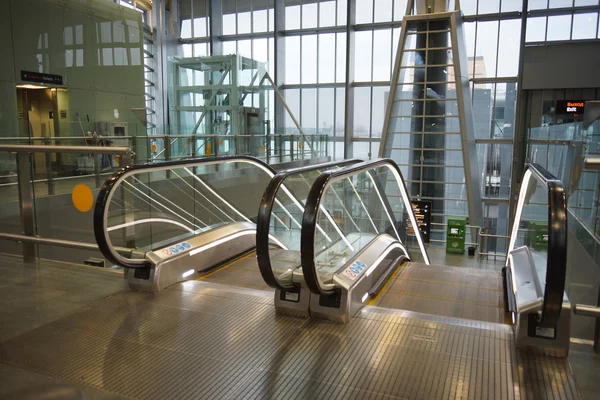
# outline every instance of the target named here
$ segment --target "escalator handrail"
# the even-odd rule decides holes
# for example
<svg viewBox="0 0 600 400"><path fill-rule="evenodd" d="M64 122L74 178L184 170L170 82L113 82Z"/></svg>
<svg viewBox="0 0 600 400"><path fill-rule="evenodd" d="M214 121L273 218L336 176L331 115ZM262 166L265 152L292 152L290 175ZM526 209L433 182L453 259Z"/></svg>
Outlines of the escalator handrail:
<svg viewBox="0 0 600 400"><path fill-rule="evenodd" d="M257 220L256 249L257 259L260 272L265 282L271 287L283 290L293 288L293 284L287 286L279 282L274 275L270 259L269 242L270 221L274 204L277 198L277 195L284 182L289 176L301 173L348 164L354 164L363 161L359 159L347 159L340 161L335 161L314 165L305 166L286 170L278 172L270 181L263 195L260 206Z"/></svg>
<svg viewBox="0 0 600 400"><path fill-rule="evenodd" d="M120 168L109 177L102 186L99 192L94 206L93 221L94 234L100 251L107 259L114 263L127 268L142 268L151 266L148 260L142 259L137 260L129 259L120 256L112 246L108 237L108 231L105 225L107 221L108 202L112 191L123 176L138 171L150 172L163 170L170 167L176 168L186 166L199 166L203 164L208 164L232 162L240 160L245 160L254 162L265 168L273 175L277 172L269 165L257 158L249 156L221 156L218 157L191 158L173 161L149 163L128 166Z"/></svg>
<svg viewBox="0 0 600 400"><path fill-rule="evenodd" d="M323 172L315 181L310 191L306 201L302 224L301 239L301 263L303 271L303 275L307 286L313 293L321 295L329 295L335 292L332 290L327 290L321 287L315 261L315 243L317 219L320 205L322 197L328 184L331 179L349 177L354 175L358 172L371 170L378 167L385 166L393 168L400 178L402 189L408 198L408 193L405 181L397 164L392 160L388 158L382 158L352 165L342 168ZM419 231L415 228L415 234L425 258L425 262L429 265L429 259L427 254ZM409 214L413 212L412 207L407 211ZM413 213L413 222L415 221Z"/></svg>
<svg viewBox="0 0 600 400"><path fill-rule="evenodd" d="M567 214L566 193L563 183L557 178L538 164L531 163L527 165L526 171L531 171L533 177L548 188L548 247L545 285L541 319L539 323L542 327L555 328L561 312L566 281L567 257ZM518 227L520 223L520 219L515 218L512 235L518 234ZM509 252L513 250L516 238L511 237ZM522 186L520 190L525 192L528 188ZM517 208L522 200L520 194Z"/></svg>

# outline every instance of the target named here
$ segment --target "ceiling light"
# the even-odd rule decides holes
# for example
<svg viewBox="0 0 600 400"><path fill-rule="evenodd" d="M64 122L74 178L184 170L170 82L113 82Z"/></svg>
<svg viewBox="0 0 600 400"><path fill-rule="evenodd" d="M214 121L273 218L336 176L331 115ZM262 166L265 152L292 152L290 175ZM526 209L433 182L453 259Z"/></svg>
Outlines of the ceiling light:
<svg viewBox="0 0 600 400"><path fill-rule="evenodd" d="M39 85L27 84L23 84L19 85L16 85L17 88L28 89L46 89L49 87Z"/></svg>

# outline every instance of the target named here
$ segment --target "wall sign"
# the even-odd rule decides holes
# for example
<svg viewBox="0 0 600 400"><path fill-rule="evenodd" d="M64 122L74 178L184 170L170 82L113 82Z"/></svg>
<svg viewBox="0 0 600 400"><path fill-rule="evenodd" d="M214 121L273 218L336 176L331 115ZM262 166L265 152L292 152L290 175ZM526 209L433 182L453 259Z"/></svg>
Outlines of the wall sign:
<svg viewBox="0 0 600 400"><path fill-rule="evenodd" d="M585 101L581 100L558 100L556 107L556 115L572 115L576 116L584 113L585 107Z"/></svg>
<svg viewBox="0 0 600 400"><path fill-rule="evenodd" d="M49 84L58 85L63 85L63 77L59 75L47 74L35 72L25 71L21 71L21 80L24 81Z"/></svg>

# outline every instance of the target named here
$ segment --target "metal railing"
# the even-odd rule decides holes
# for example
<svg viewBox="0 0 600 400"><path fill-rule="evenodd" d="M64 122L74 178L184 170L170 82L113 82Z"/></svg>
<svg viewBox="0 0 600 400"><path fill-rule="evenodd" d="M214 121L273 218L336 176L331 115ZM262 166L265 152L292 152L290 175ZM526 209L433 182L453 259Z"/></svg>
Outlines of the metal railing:
<svg viewBox="0 0 600 400"><path fill-rule="evenodd" d="M0 232L0 239L16 241L22 243L23 261L30 262L37 260L37 245L39 244L88 250L99 250L96 244L57 239L38 237L37 230L35 204L32 187L35 182L33 178L33 169L32 154L43 153L47 155L56 154L87 154L97 156L108 155L119 156L119 166L130 165L135 154L127 147L81 146L58 146L36 145L0 145L0 153L5 152L16 155L17 186L18 190L19 214L22 234ZM118 250L129 253L133 250L123 248ZM51 165L50 158L46 157L46 163ZM52 183L52 177L48 181Z"/></svg>
<svg viewBox="0 0 600 400"><path fill-rule="evenodd" d="M236 156L243 155L256 157L268 163L324 157L328 156L328 135L322 134L279 134L257 135L228 135L206 134L195 134L193 135L160 135L147 137L150 141L150 161L167 161L200 156Z"/></svg>
<svg viewBox="0 0 600 400"><path fill-rule="evenodd" d="M295 134L230 135L206 134L195 134L189 135L177 134L130 136L76 136L54 137L0 137L0 144L4 142L15 143L34 144L38 142L48 145L54 143L62 144L71 142L109 147L114 143L127 146L136 152L138 161L168 161L201 156L231 156L244 155L256 157L268 163L293 161L328 156L328 146L329 136L325 134Z"/></svg>

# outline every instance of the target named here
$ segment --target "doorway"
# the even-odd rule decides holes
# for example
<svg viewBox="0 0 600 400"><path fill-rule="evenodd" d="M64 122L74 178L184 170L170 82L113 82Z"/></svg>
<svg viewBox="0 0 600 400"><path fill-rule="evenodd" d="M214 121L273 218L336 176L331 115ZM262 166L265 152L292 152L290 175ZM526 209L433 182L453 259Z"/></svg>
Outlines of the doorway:
<svg viewBox="0 0 600 400"><path fill-rule="evenodd" d="M21 87L17 87L17 100L19 115L19 136L22 138L29 138L28 143L37 145L50 144L56 144L53 138L60 136L60 126L58 120L58 112L57 89L33 85L24 85ZM50 170L51 164L56 164L60 158L59 154L51 154L35 153L33 161L34 165L34 173L35 179L45 178Z"/></svg>

